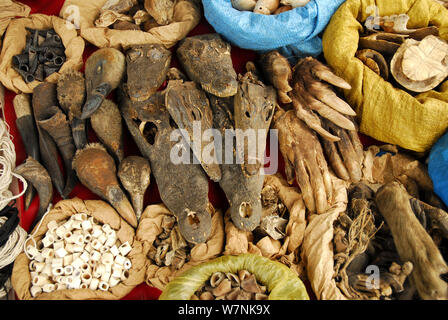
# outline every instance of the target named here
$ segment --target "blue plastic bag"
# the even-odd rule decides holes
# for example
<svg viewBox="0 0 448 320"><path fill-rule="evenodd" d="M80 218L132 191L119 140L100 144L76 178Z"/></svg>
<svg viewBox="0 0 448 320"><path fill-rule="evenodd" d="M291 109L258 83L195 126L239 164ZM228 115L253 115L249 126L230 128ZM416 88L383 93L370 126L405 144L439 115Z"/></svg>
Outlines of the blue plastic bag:
<svg viewBox="0 0 448 320"><path fill-rule="evenodd" d="M322 51L322 43L318 35L324 30L333 14L345 0L311 0L305 7L299 7L277 15L266 15L258 14L248 11L240 11L233 8L230 0L202 0L205 18L213 26L216 31L232 44L240 48L263 52L276 49L292 62L306 56L318 56Z"/></svg>
<svg viewBox="0 0 448 320"><path fill-rule="evenodd" d="M437 142L432 148L429 156L428 169L429 175L433 182L434 187L434 191L443 201L448 206L448 131Z"/></svg>

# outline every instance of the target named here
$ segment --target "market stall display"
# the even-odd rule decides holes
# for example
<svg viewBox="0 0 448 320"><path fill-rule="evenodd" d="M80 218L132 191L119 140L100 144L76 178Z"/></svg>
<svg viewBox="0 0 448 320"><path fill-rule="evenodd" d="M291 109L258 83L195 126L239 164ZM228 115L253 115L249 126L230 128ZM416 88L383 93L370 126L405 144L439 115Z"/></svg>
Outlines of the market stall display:
<svg viewBox="0 0 448 320"><path fill-rule="evenodd" d="M389 7L380 2L353 0L330 2L326 0L294 1L102 0L89 3L67 0L51 13L60 13L61 18L32 11L33 26L24 24L23 41L9 60L25 77L38 75L41 82L6 91L6 105L0 99L5 125L1 151L5 154L2 201L9 211L10 199L20 198L18 218L0 219L0 252L12 252L0 269L0 295L8 291L11 283L18 299L126 299L141 290L162 290L161 299L210 300L331 299L342 300L415 300L448 299L448 210L443 198L443 138L427 158L433 140L419 149L429 130L404 137L413 144L383 145L360 133L366 125L366 97L374 90L391 90L375 104L375 110L387 108L390 115L402 110L400 105L417 101L425 116L443 105L448 47L444 35L445 8L433 0L404 0ZM390 130L399 135L397 126L429 123L408 115L383 124L380 118L368 122L378 130ZM54 68L57 57L67 61L45 79L39 74ZM442 116L438 127L432 127L434 139L446 130ZM36 17L48 17L55 24L38 27ZM8 34L24 18L8 18ZM71 56L82 53L82 62L67 68ZM282 26L282 36L272 39L269 34ZM324 55L320 55L320 31L324 34ZM344 43L343 60L333 54ZM239 22L223 28L217 26L241 17ZM10 53L12 43L5 41L2 50ZM236 45L237 41L255 32L255 36ZM394 96L405 99L386 104ZM70 49L80 38L83 45ZM263 48L250 47L252 40ZM368 78L376 85L363 85Z"/></svg>

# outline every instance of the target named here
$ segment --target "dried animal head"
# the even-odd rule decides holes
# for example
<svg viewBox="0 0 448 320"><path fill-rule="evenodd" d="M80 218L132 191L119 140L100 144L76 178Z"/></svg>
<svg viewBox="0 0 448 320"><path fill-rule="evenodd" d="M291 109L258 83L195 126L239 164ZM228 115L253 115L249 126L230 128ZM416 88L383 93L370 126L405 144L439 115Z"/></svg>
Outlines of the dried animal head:
<svg viewBox="0 0 448 320"><path fill-rule="evenodd" d="M123 126L120 111L115 103L106 98L99 108L91 117L91 125L98 138L115 157L118 162L122 161L124 156Z"/></svg>
<svg viewBox="0 0 448 320"><path fill-rule="evenodd" d="M132 101L144 101L150 98L159 88L163 83L165 81L171 60L171 52L162 45L158 44L150 44L146 45L139 45L131 46L129 50L126 52L127 74L127 83L128 93Z"/></svg>
<svg viewBox="0 0 448 320"><path fill-rule="evenodd" d="M264 156L266 146L265 142L267 137L267 133L270 126L276 105L276 94L273 87L265 85L249 72L239 79L238 91L234 99L234 113L235 129L241 129L236 131L237 150L237 154L240 158L244 153L244 159L242 166L244 174L251 176L259 173L264 164L264 159L260 158ZM245 142L244 136L240 136L249 129L256 133L256 137L257 145L255 159L251 158L254 156L249 149L255 147ZM260 132L264 132L264 134L260 136Z"/></svg>
<svg viewBox="0 0 448 320"><path fill-rule="evenodd" d="M134 209L138 220L140 220L140 217L143 210L144 195L150 183L150 177L151 171L148 159L136 156L129 156L122 161L119 166L118 175L123 186L128 191L131 196Z"/></svg>
<svg viewBox="0 0 448 320"><path fill-rule="evenodd" d="M83 149L77 151L73 163L73 168L75 169L81 183L93 192L102 198L110 202L120 215L133 227L137 227L137 220L133 209L120 186L116 176L116 168L113 158L109 155L104 147L99 144L96 143L88 145Z"/></svg>
<svg viewBox="0 0 448 320"><path fill-rule="evenodd" d="M205 150L210 143L213 147L213 142L205 141L202 138L205 132L213 127L213 115L206 94L193 82L184 82L180 80L171 80L168 84L165 94L165 104L170 114L180 129L184 129L189 135L183 137L188 141L193 152L210 178L217 183L221 178L221 171L214 150L212 149L213 153L208 155L208 159L204 159ZM195 139L195 126L200 122L200 138L201 140L199 144Z"/></svg>
<svg viewBox="0 0 448 320"><path fill-rule="evenodd" d="M86 81L87 99L83 107L82 113L80 118L83 119L89 118L101 105L103 101L111 91L118 87L124 75L126 62L124 54L118 50L113 48L103 48L94 52L87 60L85 64L85 73Z"/></svg>
<svg viewBox="0 0 448 320"><path fill-rule="evenodd" d="M217 34L207 34L203 35L188 37L181 41L176 53L183 68L191 80L201 84L202 88L206 91L219 97L225 97L234 96L237 91L237 76L232 64L231 53L231 46L226 42Z"/></svg>
<svg viewBox="0 0 448 320"><path fill-rule="evenodd" d="M187 242L196 243L206 242L211 232L211 216L208 198L208 179L201 166L196 164L175 164L170 160L172 149L181 147L190 150L183 142L171 141L171 134L178 129L165 106L165 97L163 92L157 92L146 102L132 102L124 91L120 91L120 104L123 117L132 136L143 155L150 160L151 169L157 183L161 198L169 210L175 214L178 220L181 233Z"/></svg>

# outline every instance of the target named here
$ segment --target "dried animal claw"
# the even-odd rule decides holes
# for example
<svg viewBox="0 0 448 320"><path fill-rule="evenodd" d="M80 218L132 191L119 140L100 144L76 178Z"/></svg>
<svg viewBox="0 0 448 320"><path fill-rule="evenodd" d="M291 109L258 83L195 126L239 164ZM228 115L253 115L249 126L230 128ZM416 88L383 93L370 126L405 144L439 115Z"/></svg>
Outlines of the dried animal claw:
<svg viewBox="0 0 448 320"><path fill-rule="evenodd" d="M201 84L202 88L206 91L218 97L227 97L235 95L238 88L237 75L233 67L231 56L231 46L226 42L217 34L206 34L204 35L188 37L181 41L179 48L177 50L177 55L183 68L191 80Z"/></svg>
<svg viewBox="0 0 448 320"><path fill-rule="evenodd" d="M262 55L260 60L264 74L270 82L277 90L278 96L281 103L286 104L293 102L290 98L287 93L293 90L289 83L292 78L292 69L287 59L281 55L278 51L272 51Z"/></svg>
<svg viewBox="0 0 448 320"><path fill-rule="evenodd" d="M144 0L144 6L147 12L156 20L159 25L166 25L172 22L174 14L174 8L177 0Z"/></svg>
<svg viewBox="0 0 448 320"><path fill-rule="evenodd" d="M39 209L37 215L33 221L30 230L33 230L36 225L40 220L43 216L51 202L53 197L53 187L51 179L46 169L36 160L29 156L24 163L16 168L15 171L18 174L24 177L36 189L39 196L39 202L40 200Z"/></svg>
<svg viewBox="0 0 448 320"><path fill-rule="evenodd" d="M134 209L136 214L137 220L140 220L140 217L143 210L144 195L150 183L150 177L151 171L149 161L144 158L135 156L129 156L122 161L119 166L118 175L123 186L127 190L131 196Z"/></svg>
<svg viewBox="0 0 448 320"><path fill-rule="evenodd" d="M132 101L144 101L150 98L150 96L154 94L165 81L171 60L171 52L162 45L158 44L150 44L146 45L139 45L131 46L129 50L126 53L127 75L127 83L128 93Z"/></svg>
<svg viewBox="0 0 448 320"><path fill-rule="evenodd" d="M85 119L84 121L80 119L82 107L85 100L85 81L84 76L81 72L69 70L69 71L62 73L57 84L57 95L60 106L68 116L72 132L74 142L77 149L82 149L88 143Z"/></svg>
<svg viewBox="0 0 448 320"><path fill-rule="evenodd" d="M103 48L94 52L87 60L85 64L85 72L86 82L87 98L82 110L81 119L87 119L100 107L103 101L111 91L118 87L124 75L126 66L125 55L118 50L113 48Z"/></svg>
<svg viewBox="0 0 448 320"><path fill-rule="evenodd" d="M356 131L345 130L337 126L325 119L323 119L323 127L329 132L341 138L341 140L337 142L332 142L325 139L321 139L324 152L331 166L338 177L344 180L354 182L359 182L362 177L362 164L364 159L363 148Z"/></svg>
<svg viewBox="0 0 448 320"><path fill-rule="evenodd" d="M151 169L157 183L161 198L165 205L178 218L181 234L186 240L192 243L199 243L204 242L209 238L211 231L211 208L208 201L208 179L201 166L196 164L174 164L170 157L172 148L185 151L189 150L189 146L183 141L177 142L171 140L171 134L177 129L165 106L165 97L163 92L157 92L146 102L132 102L124 91L119 91L120 105L123 117L132 136L142 154L150 160Z"/></svg>
<svg viewBox="0 0 448 320"><path fill-rule="evenodd" d="M322 148L316 135L308 128L304 122L297 118L291 110L286 112L278 110L274 118L274 128L278 129L279 147L285 161L285 170L288 182L291 184L295 178L302 192L304 201L306 206L310 212L322 213L326 211L330 202L332 201L332 184L326 160L325 159Z"/></svg>
<svg viewBox="0 0 448 320"><path fill-rule="evenodd" d="M391 231L397 251L402 261L410 261L413 265L413 271L411 276L419 294L422 299L448 299L448 284L440 276L448 272L448 267L440 252L429 235L417 219L412 210L409 200L409 196L403 188L396 182L392 182L380 188L376 194L376 203L379 210L385 219Z"/></svg>
<svg viewBox="0 0 448 320"><path fill-rule="evenodd" d="M336 95L329 85L319 81L323 80L327 82L346 89L351 88L349 84L342 79L334 75L329 69L314 58L309 57L299 61L293 70L293 90L291 95L296 113L297 117L301 119L311 128L317 132L323 137L331 141L337 141L341 139L324 129L319 117L326 118L340 127L349 130L356 130L355 124L345 116L354 116L356 114L350 106Z"/></svg>
<svg viewBox="0 0 448 320"><path fill-rule="evenodd" d="M382 55L378 52L374 50L370 49L365 49L357 51L356 56L359 59L368 67L373 71L379 75L386 80L388 79L389 75L389 69L386 61Z"/></svg>
<svg viewBox="0 0 448 320"><path fill-rule="evenodd" d="M99 144L96 143L88 145L83 149L77 151L73 162L73 168L75 169L81 183L97 195L110 202L120 215L133 227L137 227L137 221L135 213L132 207L121 188L116 176L116 168L113 158L109 155L104 147Z"/></svg>
<svg viewBox="0 0 448 320"><path fill-rule="evenodd" d="M91 117L91 125L98 138L115 157L118 162L122 161L124 156L122 118L117 105L113 102L111 100L105 99L99 108Z"/></svg>
<svg viewBox="0 0 448 320"><path fill-rule="evenodd" d="M213 127L213 116L207 96L194 82L184 82L180 80L171 80L168 84L165 94L165 104L170 114L180 129L185 129L184 137L190 146L195 156L201 164L204 170L213 181L218 182L221 178L221 170L218 163L215 152L207 154L205 151L209 142L202 138L205 132ZM200 142L196 141L195 132L198 124L200 124Z"/></svg>

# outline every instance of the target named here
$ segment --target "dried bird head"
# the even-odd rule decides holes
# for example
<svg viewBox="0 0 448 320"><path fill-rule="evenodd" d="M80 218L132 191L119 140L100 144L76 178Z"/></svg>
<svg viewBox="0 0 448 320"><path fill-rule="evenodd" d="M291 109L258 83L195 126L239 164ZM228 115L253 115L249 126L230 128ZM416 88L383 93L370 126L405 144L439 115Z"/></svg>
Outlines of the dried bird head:
<svg viewBox="0 0 448 320"><path fill-rule="evenodd" d="M232 64L231 53L231 46L226 42L217 34L207 34L189 37L181 41L177 51L177 55L182 66L191 80L201 84L202 88L206 91L219 97L227 97L235 95L237 91L237 76Z"/></svg>
<svg viewBox="0 0 448 320"><path fill-rule="evenodd" d="M73 166L82 184L89 188L93 192L104 199L110 202L122 217L133 227L137 227L137 220L133 209L120 186L116 176L116 168L113 158L109 155L104 147L99 144L96 143L88 145L83 149L77 151L73 162Z"/></svg>
<svg viewBox="0 0 448 320"><path fill-rule="evenodd" d="M99 139L114 156L118 162L122 161L124 156L124 146L123 129L122 118L117 105L112 101L106 98L101 105L91 117L90 122L93 129Z"/></svg>
<svg viewBox="0 0 448 320"><path fill-rule="evenodd" d="M118 87L122 79L125 72L125 55L118 50L113 48L103 48L94 52L87 60L85 66L85 71L87 95L87 99L82 109L81 119L89 118L101 105L103 101L111 91Z"/></svg>
<svg viewBox="0 0 448 320"><path fill-rule="evenodd" d="M122 161L119 166L118 175L123 186L128 191L131 196L134 209L138 220L140 220L140 218L143 208L144 195L150 183L150 176L151 172L150 165L148 160L144 158L136 156L129 156Z"/></svg>

